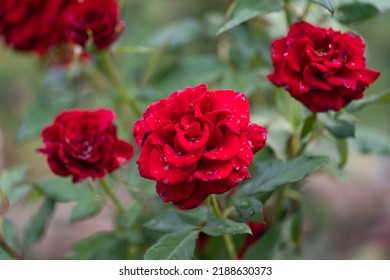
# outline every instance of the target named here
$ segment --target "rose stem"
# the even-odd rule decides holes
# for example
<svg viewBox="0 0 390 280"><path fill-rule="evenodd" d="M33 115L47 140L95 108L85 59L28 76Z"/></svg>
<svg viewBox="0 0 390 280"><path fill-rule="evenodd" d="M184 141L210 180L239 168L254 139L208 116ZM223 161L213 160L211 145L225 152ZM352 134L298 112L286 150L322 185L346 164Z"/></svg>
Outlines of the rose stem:
<svg viewBox="0 0 390 280"><path fill-rule="evenodd" d="M284 0L284 8L286 19L287 24L288 28L291 26L292 22L292 16L290 12L290 9L289 4L290 0Z"/></svg>
<svg viewBox="0 0 390 280"><path fill-rule="evenodd" d="M134 99L131 95L127 88L123 83L119 77L118 71L117 70L109 53L103 50L100 54L104 68L113 84L117 89L123 102L127 103L130 107L133 113L138 117L142 115L142 113L137 106L137 105Z"/></svg>
<svg viewBox="0 0 390 280"><path fill-rule="evenodd" d="M118 213L122 213L124 212L124 208L115 193L113 192L109 182L108 181L106 177L105 177L101 179L100 182L105 192L111 199L117 209Z"/></svg>
<svg viewBox="0 0 390 280"><path fill-rule="evenodd" d="M24 258L12 249L5 241L1 236L0 238L0 246L8 255L14 259L16 259L23 260Z"/></svg>
<svg viewBox="0 0 390 280"><path fill-rule="evenodd" d="M234 244L232 236L229 234L224 234L223 237L225 244L227 250L229 255L230 259L235 260L237 259L237 255L236 253ZM221 215L220 209L218 205L217 199L216 199L215 195L212 195L211 194L210 199L215 217L218 218L223 218L222 213Z"/></svg>
<svg viewBox="0 0 390 280"><path fill-rule="evenodd" d="M299 18L301 19L299 20L304 20L308 13L309 13L312 2L311 0L307 0L307 3L302 13Z"/></svg>

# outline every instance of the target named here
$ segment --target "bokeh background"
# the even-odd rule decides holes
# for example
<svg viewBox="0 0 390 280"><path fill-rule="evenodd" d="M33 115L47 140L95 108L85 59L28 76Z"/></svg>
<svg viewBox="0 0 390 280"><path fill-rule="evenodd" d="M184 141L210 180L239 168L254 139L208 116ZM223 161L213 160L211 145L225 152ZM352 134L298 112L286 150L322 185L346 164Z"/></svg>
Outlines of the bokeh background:
<svg viewBox="0 0 390 280"><path fill-rule="evenodd" d="M273 14L264 19L254 21L217 38L216 32L223 23L226 11L231 1L225 0L204 1L160 0L132 0L126 2L123 16L127 29L116 45L117 65L124 80L128 82L130 88L146 104L165 96L177 89L206 82L212 87L227 87L247 93L253 103L262 104L272 98L270 87L263 76L270 71L269 47L273 37L286 33L284 19L278 14ZM303 258L310 259L390 259L390 140L390 104L378 104L367 107L357 115L358 123L380 132L381 138L372 141L381 141L383 147L389 147L380 156L376 153L362 154L352 149L349 161L343 173L336 177L328 172L317 172L305 181L305 214ZM29 166L28 180L32 181L51 176L44 157L36 153L41 141L36 137L37 126L47 124L63 104L57 100L66 99L67 91L59 92L52 83L59 75L70 75L62 65L49 66L32 54L22 54L0 47L0 170L17 166ZM72 243L98 231L111 229L111 209L107 208L91 220L71 224L68 220L71 204L62 202L57 208L44 239L33 246L31 254L38 259L60 259L70 252ZM368 66L383 73L378 81L366 92L367 96L390 88L390 39L389 35L390 14L384 13L351 27L364 38L367 45L366 55ZM21 230L38 207L34 198L12 205L7 215ZM91 107L95 105L90 88L82 86L70 94L76 94L76 106ZM34 106L40 106L44 114L30 110ZM374 1L390 8L387 0ZM260 70L252 71L255 64L263 65ZM132 127L128 127L126 137L130 138ZM127 193L123 190L122 196L126 197Z"/></svg>

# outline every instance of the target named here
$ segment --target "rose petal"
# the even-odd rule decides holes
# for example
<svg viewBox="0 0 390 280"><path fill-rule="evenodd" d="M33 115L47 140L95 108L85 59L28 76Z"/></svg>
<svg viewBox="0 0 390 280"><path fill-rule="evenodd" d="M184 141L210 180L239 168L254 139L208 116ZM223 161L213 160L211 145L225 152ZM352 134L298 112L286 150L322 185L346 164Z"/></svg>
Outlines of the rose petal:
<svg viewBox="0 0 390 280"><path fill-rule="evenodd" d="M237 135L236 135L229 131L227 131L223 137L223 142L220 144L205 152L204 152L203 156L208 159L213 160L229 160L231 159L239 153L240 147L240 143L239 143Z"/></svg>
<svg viewBox="0 0 390 280"><path fill-rule="evenodd" d="M168 163L173 166L179 168L188 168L195 165L201 157L204 149L200 149L192 153L184 154L177 152L172 148L168 145L164 145L164 155Z"/></svg>
<svg viewBox="0 0 390 280"><path fill-rule="evenodd" d="M258 125L256 124L250 124L247 129L246 134L248 141L254 155L256 153L265 146L266 141L268 132L266 128Z"/></svg>
<svg viewBox="0 0 390 280"><path fill-rule="evenodd" d="M114 170L128 162L133 156L134 152L133 150L133 146L129 143L125 141L121 140L118 140L115 144L115 146L112 157L113 157L113 164L110 169L112 169L110 171Z"/></svg>
<svg viewBox="0 0 390 280"><path fill-rule="evenodd" d="M187 168L177 168L168 163L164 158L164 156L155 150L152 150L150 155L149 166L150 174L156 181L160 181L166 184L174 185L186 181L196 168L196 165L193 165Z"/></svg>
<svg viewBox="0 0 390 280"><path fill-rule="evenodd" d="M233 167L233 163L230 161L216 161L206 160L204 161L199 162L198 166L194 175L196 179L197 178L203 181L211 181L220 180L226 178L232 171Z"/></svg>
<svg viewBox="0 0 390 280"><path fill-rule="evenodd" d="M162 198L163 202L176 202L189 198L192 194L194 190L195 186L195 182L184 182L177 184L165 184L161 182L157 182L156 186L156 190L160 197Z"/></svg>
<svg viewBox="0 0 390 280"><path fill-rule="evenodd" d="M181 130L180 126L178 123L175 128L176 128L177 134L176 136L177 142L186 152L192 152L197 150L204 146L207 142L209 138L209 129L207 125L204 126L203 131L201 137L196 139L192 141L189 141L184 135L185 132Z"/></svg>

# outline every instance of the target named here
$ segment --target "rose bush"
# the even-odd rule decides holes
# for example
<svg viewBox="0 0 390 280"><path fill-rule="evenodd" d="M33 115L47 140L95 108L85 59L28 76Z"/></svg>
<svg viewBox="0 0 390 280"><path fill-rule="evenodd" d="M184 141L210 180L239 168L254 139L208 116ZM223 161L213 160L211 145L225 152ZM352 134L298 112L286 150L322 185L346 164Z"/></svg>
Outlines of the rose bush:
<svg viewBox="0 0 390 280"><path fill-rule="evenodd" d="M38 151L47 155L48 163L52 171L56 174L62 176L72 176L73 182L79 182L89 177L94 178L101 178L119 167L132 158L133 154L133 148L131 144L117 138L117 131L116 127L113 123L115 116L113 111L106 109L98 109L93 111L70 110L63 112L57 116L52 124L45 128L42 132L42 138L45 146Z"/></svg>
<svg viewBox="0 0 390 280"><path fill-rule="evenodd" d="M91 36L96 47L103 49L107 48L122 32L124 29L124 22L119 20L119 8L116 0L86 0L84 1L76 0L73 4L68 7L64 13L63 18L64 33L67 40L78 45L85 46L90 36Z"/></svg>
<svg viewBox="0 0 390 280"><path fill-rule="evenodd" d="M360 37L351 33L343 33L329 29L314 26L306 22L299 22L292 25L286 37L275 40L272 44L272 60L275 71L267 77L276 85L285 88L293 97L301 102L313 112L321 112L331 110L337 111L355 99L363 98L363 91L379 77L379 72L366 68L364 53L365 45Z"/></svg>
<svg viewBox="0 0 390 280"><path fill-rule="evenodd" d="M233 188L242 181L250 177L248 167L253 159L253 155L265 145L267 129L258 125L249 123L249 103L244 94L229 90L219 90L209 91L205 85L200 85L193 88L188 88L173 93L167 98L153 104L147 108L142 118L135 123L133 133L136 140L141 149L141 153L138 162L140 176L157 181L156 190L164 202L170 201L182 208L188 209L196 207L210 194L221 194Z"/></svg>
<svg viewBox="0 0 390 280"><path fill-rule="evenodd" d="M0 0L0 33L4 38L5 43L17 50L22 51L35 51L40 54L44 54L50 47L57 44L63 40L61 29L61 24L58 18L66 7L70 4L71 0L52 0L48 1L44 0L14 1L6 0Z"/></svg>

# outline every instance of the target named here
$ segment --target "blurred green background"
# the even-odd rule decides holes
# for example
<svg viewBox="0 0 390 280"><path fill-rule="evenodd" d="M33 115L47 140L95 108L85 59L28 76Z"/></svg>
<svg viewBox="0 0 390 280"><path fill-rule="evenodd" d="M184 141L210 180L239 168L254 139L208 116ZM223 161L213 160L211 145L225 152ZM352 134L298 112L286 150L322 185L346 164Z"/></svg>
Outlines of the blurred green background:
<svg viewBox="0 0 390 280"><path fill-rule="evenodd" d="M271 70L269 53L271 40L287 31L281 15L274 14L264 19L255 20L217 37L217 31L224 21L227 8L232 1L226 0L203 1L191 0L134 0L126 2L123 17L128 28L115 46L116 62L124 81L145 106L151 102L166 96L175 90L201 83L208 83L211 88L230 88L247 93L252 103L258 105L253 113L263 110L264 115L272 101L272 86L264 78ZM347 167L344 181L323 173L316 174L307 180L305 188L306 210L304 258L329 259L390 258L390 160L388 156L362 155L353 152ZM41 145L38 133L62 108L73 106L95 107L94 91L77 78L77 69L74 77L69 78L65 68L57 65L48 68L34 54L19 54L2 46L0 50L0 169L23 165L30 166L29 179L33 181L50 175L45 159L34 151ZM380 79L365 92L367 96L390 88L390 39L389 35L390 14L384 13L376 17L352 26L364 39L367 45L366 55L368 66L382 72ZM110 227L108 209L92 221L69 225L61 211L70 211L66 205L59 209L45 239L34 247L36 258L61 258L70 248L72 242L92 232ZM390 106L378 104L367 107L357 115L359 124L381 131L385 138L390 136ZM9 215L20 227L26 222L33 206L21 203L14 206ZM127 127L126 137L130 139L131 127ZM64 90L58 88L65 84L69 86ZM25 114L30 110L26 121ZM30 111L35 106L39 109Z"/></svg>

